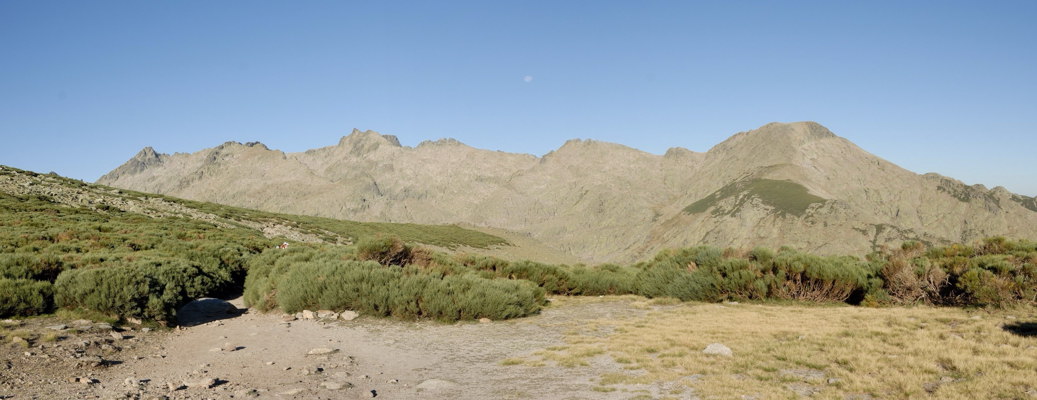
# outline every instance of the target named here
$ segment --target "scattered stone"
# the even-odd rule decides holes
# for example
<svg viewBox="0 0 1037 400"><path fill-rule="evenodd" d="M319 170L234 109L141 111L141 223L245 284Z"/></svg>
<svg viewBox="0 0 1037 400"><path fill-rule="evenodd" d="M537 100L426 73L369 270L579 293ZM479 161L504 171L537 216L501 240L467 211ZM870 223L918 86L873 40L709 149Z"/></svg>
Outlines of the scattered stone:
<svg viewBox="0 0 1037 400"><path fill-rule="evenodd" d="M712 343L707 346L703 351L704 354L711 355L717 355L727 357L733 357L733 351L728 347L720 343Z"/></svg>
<svg viewBox="0 0 1037 400"><path fill-rule="evenodd" d="M113 329L113 328L110 324L106 323L99 323L94 325L94 328L101 331L109 331Z"/></svg>
<svg viewBox="0 0 1037 400"><path fill-rule="evenodd" d="M131 317L127 317L126 320L128 322L135 325L140 325L144 322L142 320L135 318Z"/></svg>
<svg viewBox="0 0 1037 400"><path fill-rule="evenodd" d="M137 379L133 377L129 377L124 380L125 385L133 388L137 388L145 384L150 380L146 379Z"/></svg>
<svg viewBox="0 0 1037 400"><path fill-rule="evenodd" d="M355 311L348 310L340 312L339 315L339 319L347 321L351 321L359 317L359 313Z"/></svg>
<svg viewBox="0 0 1037 400"><path fill-rule="evenodd" d="M146 333L148 333L152 331L152 329L147 327L145 327L141 329L141 332Z"/></svg>
<svg viewBox="0 0 1037 400"><path fill-rule="evenodd" d="M386 382L389 384L395 384L399 383L399 380L397 379L391 379Z"/></svg>
<svg viewBox="0 0 1037 400"><path fill-rule="evenodd" d="M273 361L270 361L266 362L266 365L273 365L276 363Z"/></svg>
<svg viewBox="0 0 1037 400"><path fill-rule="evenodd" d="M91 385L99 383L99 381L95 379L87 377L74 377L76 378L71 378L68 380L72 383L78 383L86 385Z"/></svg>
<svg viewBox="0 0 1037 400"><path fill-rule="evenodd" d="M373 389L366 393L370 398L374 398L378 396L377 391Z"/></svg>
<svg viewBox="0 0 1037 400"><path fill-rule="evenodd" d="M306 389L300 388L294 388L296 389L292 389L279 393L279 395L286 396L293 396L297 395L306 391Z"/></svg>
<svg viewBox="0 0 1037 400"><path fill-rule="evenodd" d="M780 371L780 375L788 377L792 377L800 379L806 382L819 382L824 381L826 376L824 372L816 369L786 369Z"/></svg>
<svg viewBox="0 0 1037 400"><path fill-rule="evenodd" d="M339 349L325 348L315 348L310 350L307 354L308 355L328 355L336 353L340 350Z"/></svg>
<svg viewBox="0 0 1037 400"><path fill-rule="evenodd" d="M260 395L259 391L253 388L251 389L245 389L239 390L234 392L234 397L238 398L249 397L259 397Z"/></svg>
<svg viewBox="0 0 1037 400"><path fill-rule="evenodd" d="M55 325L47 326L47 329L49 329L57 331L62 331L67 329L68 328L67 326L62 324L57 324L59 325Z"/></svg>
<svg viewBox="0 0 1037 400"><path fill-rule="evenodd" d="M207 377L196 380L186 381L183 384L189 388L199 388L206 389L211 388L217 385L218 379L210 377Z"/></svg>
<svg viewBox="0 0 1037 400"><path fill-rule="evenodd" d="M116 340L122 340L126 337L123 334L114 330L113 330L109 333L111 337Z"/></svg>
<svg viewBox="0 0 1037 400"><path fill-rule="evenodd" d="M77 359L77 364L82 367L99 367L105 365L105 360L98 356L84 356L84 357Z"/></svg>
<svg viewBox="0 0 1037 400"><path fill-rule="evenodd" d="M340 390L344 388L349 388L353 386L351 383L345 382L326 381L321 383L320 386L329 390Z"/></svg>
<svg viewBox="0 0 1037 400"><path fill-rule="evenodd" d="M479 321L481 323L488 323L492 322L492 320L484 317L485 318L480 318Z"/></svg>
<svg viewBox="0 0 1037 400"><path fill-rule="evenodd" d="M14 336L11 340L11 343L16 345L20 345L27 346L28 342L23 338L18 336Z"/></svg>
<svg viewBox="0 0 1037 400"><path fill-rule="evenodd" d="M186 389L186 385L170 382L167 385L167 389L172 392L172 391L176 391L184 389Z"/></svg>
<svg viewBox="0 0 1037 400"><path fill-rule="evenodd" d="M335 319L338 317L338 313L335 312L330 310L319 310L316 312L317 318L322 319Z"/></svg>
<svg viewBox="0 0 1037 400"><path fill-rule="evenodd" d="M302 313L302 319L315 319L316 316L314 312L310 310L303 310Z"/></svg>
<svg viewBox="0 0 1037 400"><path fill-rule="evenodd" d="M231 352L243 349L244 347L231 344L232 343L226 343L219 349L222 351L227 352Z"/></svg>
<svg viewBox="0 0 1037 400"><path fill-rule="evenodd" d="M302 370L302 375L312 375L321 373L325 370L324 369L320 367L304 367Z"/></svg>
<svg viewBox="0 0 1037 400"><path fill-rule="evenodd" d="M416 389L429 390L433 390L450 389L459 386L457 383L445 380L435 379L429 379L422 382L415 386Z"/></svg>
<svg viewBox="0 0 1037 400"><path fill-rule="evenodd" d="M289 314L285 314L281 316L281 318L283 322L287 322L294 321L298 319L296 316L296 315Z"/></svg>

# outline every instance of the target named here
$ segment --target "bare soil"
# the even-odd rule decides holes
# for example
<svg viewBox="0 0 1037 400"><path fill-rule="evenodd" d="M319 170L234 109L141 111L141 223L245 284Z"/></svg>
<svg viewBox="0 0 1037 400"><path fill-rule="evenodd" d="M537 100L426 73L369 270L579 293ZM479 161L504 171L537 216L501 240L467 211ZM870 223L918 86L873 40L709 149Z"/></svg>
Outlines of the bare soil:
<svg viewBox="0 0 1037 400"><path fill-rule="evenodd" d="M9 322L0 352L0 399L214 399L237 398L331 399L353 398L491 399L623 399L660 392L649 385L605 392L596 382L600 375L622 369L607 356L595 358L589 367L569 368L553 365L506 365L505 359L529 356L546 348L563 344L564 336L588 321L643 316L649 308L627 298L587 301L567 299L536 316L509 321L444 323L401 321L363 316L353 321L284 320L286 316L246 311L241 315L191 327L144 332L140 328L123 330L121 339L95 326L75 328L72 322L49 317ZM26 344L12 343L11 332L19 330L38 334ZM67 324L67 329L56 331L54 324ZM689 390L678 397L695 397Z"/></svg>

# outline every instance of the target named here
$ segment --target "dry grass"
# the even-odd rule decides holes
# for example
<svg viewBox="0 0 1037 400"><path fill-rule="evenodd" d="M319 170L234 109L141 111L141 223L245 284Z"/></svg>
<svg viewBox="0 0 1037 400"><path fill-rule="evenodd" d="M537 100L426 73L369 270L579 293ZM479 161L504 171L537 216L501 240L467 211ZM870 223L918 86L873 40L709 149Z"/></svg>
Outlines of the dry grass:
<svg viewBox="0 0 1037 400"><path fill-rule="evenodd" d="M598 383L601 387L661 383L693 388L695 393L705 399L724 399L751 396L760 400L796 398L799 393L810 393L816 398L929 398L952 399L993 398L1015 399L1037 396L1037 336L1032 335L1037 310L1030 308L996 311L922 307L881 309L843 306L682 304L666 306L643 317L582 322L567 334L567 345L545 349L524 361L525 366L546 363L575 368L588 366L592 358L607 355L626 372L602 374ZM733 357L703 355L702 350L710 343L723 343L734 351ZM635 307L661 308L652 302L635 301ZM509 365L520 364L517 359L510 359Z"/></svg>

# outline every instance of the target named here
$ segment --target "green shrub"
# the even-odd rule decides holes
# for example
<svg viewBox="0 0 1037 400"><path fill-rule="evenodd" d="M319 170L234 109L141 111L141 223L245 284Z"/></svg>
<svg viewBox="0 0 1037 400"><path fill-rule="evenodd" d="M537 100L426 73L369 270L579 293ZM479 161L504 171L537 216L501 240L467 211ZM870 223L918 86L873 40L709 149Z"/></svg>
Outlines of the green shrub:
<svg viewBox="0 0 1037 400"><path fill-rule="evenodd" d="M27 279L49 281L53 281L61 271L65 269L64 263L54 254L25 253L12 253L4 254L0 253L0 278L17 279Z"/></svg>
<svg viewBox="0 0 1037 400"><path fill-rule="evenodd" d="M295 312L305 309L350 309L370 315L451 320L481 318L503 319L529 315L538 311L543 303L543 290L529 282L487 279L472 275L444 275L412 266L401 268L388 268L372 261L341 261L328 256L306 262L294 263L289 269L276 262L266 267L253 265L246 280L246 302L265 311L279 306L285 312Z"/></svg>
<svg viewBox="0 0 1037 400"><path fill-rule="evenodd" d="M685 301L695 300L700 301L716 301L720 299L719 285L712 274L697 273L689 270L676 262L669 261L657 262L648 263L635 277L635 289L637 294L650 298L667 297L675 298Z"/></svg>
<svg viewBox="0 0 1037 400"><path fill-rule="evenodd" d="M230 289L233 284L230 270L216 266L200 266L181 259L149 259L123 265L97 268L68 270L59 275L54 286L56 306L67 308L79 308L122 317L130 317L174 322L176 309L194 298L216 296Z"/></svg>
<svg viewBox="0 0 1037 400"><path fill-rule="evenodd" d="M8 279L0 278L0 317L15 316L27 316L43 314L51 311L53 303L53 288L49 282L24 279Z"/></svg>
<svg viewBox="0 0 1037 400"><path fill-rule="evenodd" d="M612 264L606 264L595 267L575 266L570 268L572 292L575 295L616 295L636 293L636 283L637 269L630 267L623 267Z"/></svg>
<svg viewBox="0 0 1037 400"><path fill-rule="evenodd" d="M388 237L374 237L365 239L357 244L357 257L362 260L368 260L375 261L383 265L390 265L403 266L411 263L411 258L412 248L406 244L399 238L393 236Z"/></svg>

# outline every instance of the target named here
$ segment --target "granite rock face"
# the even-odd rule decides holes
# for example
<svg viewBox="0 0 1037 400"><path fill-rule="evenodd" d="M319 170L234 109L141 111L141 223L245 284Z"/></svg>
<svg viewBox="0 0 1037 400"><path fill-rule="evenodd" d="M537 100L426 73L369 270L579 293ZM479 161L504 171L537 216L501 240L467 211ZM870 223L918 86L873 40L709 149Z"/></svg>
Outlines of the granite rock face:
<svg viewBox="0 0 1037 400"><path fill-rule="evenodd" d="M357 129L333 146L289 154L255 143L230 143L188 154L162 155L148 148L97 182L110 186L271 211L368 221L466 225L517 232L585 262L624 262L647 258L661 249L706 244L724 247L788 246L823 254L865 254L882 245L898 245L906 239L932 243L967 242L993 235L1037 239L1037 200L999 188L989 190L935 174L917 175L871 154L814 122L771 123L754 130L738 133L704 153L673 147L661 157L617 144L588 140L572 140L542 157L476 149L451 139L423 142L415 147L402 146L395 137Z"/></svg>

